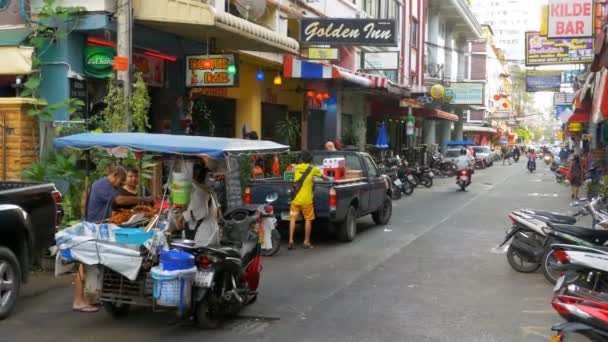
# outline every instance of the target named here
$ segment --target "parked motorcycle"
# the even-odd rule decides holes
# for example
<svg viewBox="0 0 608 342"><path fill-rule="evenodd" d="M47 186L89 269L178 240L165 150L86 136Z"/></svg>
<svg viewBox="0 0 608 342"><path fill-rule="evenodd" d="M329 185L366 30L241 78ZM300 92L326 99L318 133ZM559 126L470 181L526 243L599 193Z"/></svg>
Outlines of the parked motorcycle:
<svg viewBox="0 0 608 342"><path fill-rule="evenodd" d="M458 171L457 178L457 183L463 191L466 191L466 189L471 183L471 170L460 170L462 171Z"/></svg>
<svg viewBox="0 0 608 342"><path fill-rule="evenodd" d="M545 276L550 282L555 282L556 278L550 264L554 259L550 245L556 241L567 241L571 243L587 243L584 239L573 235L569 225L576 223L577 216L589 214L592 207L594 211L600 199L599 198L585 204L575 215L563 215L551 212L527 209L512 212L509 216L513 226L507 231L505 239L498 247L504 246L512 238L511 244L507 250L507 259L512 268L519 272L526 273L534 272L542 265Z"/></svg>
<svg viewBox="0 0 608 342"><path fill-rule="evenodd" d="M402 180L405 176L400 177L401 163L402 163L401 159L392 158L386 161L386 165L380 166L381 173L390 179L389 183L391 187L391 191L393 199L400 199L402 194L409 196L413 194L413 187L409 180Z"/></svg>
<svg viewBox="0 0 608 342"><path fill-rule="evenodd" d="M428 188L432 187L434 174L430 168L418 165L416 165L412 170L412 174L415 178L417 183L423 186Z"/></svg>
<svg viewBox="0 0 608 342"><path fill-rule="evenodd" d="M592 341L604 341L608 340L608 331L599 329L587 324L577 321L575 322L568 322L555 325L550 329L557 332L557 335L552 338L551 342L568 342L577 335L581 335L586 337ZM607 311L605 308L606 303L597 303L586 301L579 299L562 298L558 302L554 302L553 306L555 310L564 314L570 314L571 311L574 315L582 313L584 317L588 315L600 321L602 325L607 324L606 317ZM597 315L598 311L602 315Z"/></svg>
<svg viewBox="0 0 608 342"><path fill-rule="evenodd" d="M443 159L440 153L435 153L431 158L430 168L439 172L435 174L445 177L451 177L455 175L457 167L453 162L444 160Z"/></svg>
<svg viewBox="0 0 608 342"><path fill-rule="evenodd" d="M253 210L249 207L236 208L224 215L222 240L219 246L199 246L176 242L171 246L187 251L195 256L197 271L194 283L193 301L195 305L195 317L199 326L210 329L219 327L225 315L234 315L246 306L256 301L258 294L257 290L260 282L262 247L266 234L260 220L261 213L268 214L272 202L278 198L277 194L271 194L267 196L267 203Z"/></svg>

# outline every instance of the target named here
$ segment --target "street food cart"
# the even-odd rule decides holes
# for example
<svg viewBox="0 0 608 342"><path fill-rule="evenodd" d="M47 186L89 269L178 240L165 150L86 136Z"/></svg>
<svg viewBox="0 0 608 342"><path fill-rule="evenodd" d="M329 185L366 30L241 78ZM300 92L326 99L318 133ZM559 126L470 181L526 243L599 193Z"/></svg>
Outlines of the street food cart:
<svg viewBox="0 0 608 342"><path fill-rule="evenodd" d="M205 274L198 271L188 253L175 250L171 247L170 216L175 206L183 208L184 203L175 204L176 196L169 196L169 191L177 191L175 187L171 190L167 186L160 203L156 208L140 208L127 217L112 223L99 223L83 222L57 233L56 239L59 250L56 263L58 272L65 268L65 264L73 261L86 265L85 287L97 296L109 313L115 316L125 315L132 305L159 308L175 307L181 315L190 309L193 295L190 288L194 281L206 282ZM68 148L79 150L126 148L136 153L136 157L141 160L143 154L150 154L164 159L184 161L189 159L226 160L229 156L245 153L271 153L288 151L288 147L274 142L210 137L139 133L84 133L54 139L54 147L60 149ZM238 171L228 161L226 179L238 177ZM168 289L179 294L167 295ZM240 187L237 192L240 198Z"/></svg>

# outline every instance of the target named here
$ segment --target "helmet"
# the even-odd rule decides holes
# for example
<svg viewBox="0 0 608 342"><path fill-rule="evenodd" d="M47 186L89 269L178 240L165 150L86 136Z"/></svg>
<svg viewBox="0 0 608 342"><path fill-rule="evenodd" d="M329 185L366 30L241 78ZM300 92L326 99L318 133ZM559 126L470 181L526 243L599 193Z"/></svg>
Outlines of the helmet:
<svg viewBox="0 0 608 342"><path fill-rule="evenodd" d="M467 150L464 148L463 147L460 151L460 155L466 155Z"/></svg>

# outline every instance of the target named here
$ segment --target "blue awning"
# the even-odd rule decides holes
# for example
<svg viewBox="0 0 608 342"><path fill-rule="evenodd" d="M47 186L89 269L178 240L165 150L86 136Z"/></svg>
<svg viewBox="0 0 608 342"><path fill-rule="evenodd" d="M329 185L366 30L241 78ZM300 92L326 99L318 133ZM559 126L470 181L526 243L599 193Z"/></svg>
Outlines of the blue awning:
<svg viewBox="0 0 608 342"><path fill-rule="evenodd" d="M468 140L464 141L448 141L446 144L449 146L463 146L474 145L476 144L472 141Z"/></svg>
<svg viewBox="0 0 608 342"><path fill-rule="evenodd" d="M252 152L281 152L290 150L288 146L269 141L251 140L228 138L161 134L141 133L83 133L54 139L53 144L55 148L69 148L81 150L86 150L96 148L114 148L123 147L135 151L145 151L149 152L190 155L206 155L211 157L220 158L224 157L225 153Z"/></svg>

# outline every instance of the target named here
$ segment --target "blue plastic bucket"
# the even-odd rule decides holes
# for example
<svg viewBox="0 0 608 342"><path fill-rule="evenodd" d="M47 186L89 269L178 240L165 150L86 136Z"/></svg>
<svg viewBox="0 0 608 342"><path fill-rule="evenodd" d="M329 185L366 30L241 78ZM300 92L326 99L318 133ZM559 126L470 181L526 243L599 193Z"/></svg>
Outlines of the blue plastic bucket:
<svg viewBox="0 0 608 342"><path fill-rule="evenodd" d="M167 271L186 270L191 269L194 265L194 256L189 253L178 250L171 250L167 251L162 251L160 257L160 266L163 271Z"/></svg>

